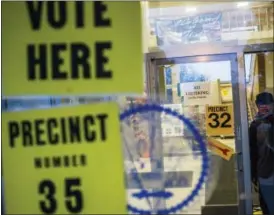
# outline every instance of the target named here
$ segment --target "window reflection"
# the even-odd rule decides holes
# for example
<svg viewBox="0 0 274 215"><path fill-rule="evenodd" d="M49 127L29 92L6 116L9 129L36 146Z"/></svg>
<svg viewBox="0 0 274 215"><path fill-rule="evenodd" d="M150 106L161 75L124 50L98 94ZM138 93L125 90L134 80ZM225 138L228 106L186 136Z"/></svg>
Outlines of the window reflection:
<svg viewBox="0 0 274 215"><path fill-rule="evenodd" d="M223 41L242 38L248 40L250 36L249 32L268 32L273 34L273 6L271 2L251 2L247 5L240 5L240 6L235 3L227 3L229 2L209 4L207 5L199 3L192 12L186 10L187 1L183 6L178 3L178 7L158 8L150 8L150 17L151 29L153 29L153 36L156 37L158 46L164 46L174 44L185 44L203 42L212 42ZM246 32L242 35L233 35L234 32ZM266 36L260 35L260 39Z"/></svg>

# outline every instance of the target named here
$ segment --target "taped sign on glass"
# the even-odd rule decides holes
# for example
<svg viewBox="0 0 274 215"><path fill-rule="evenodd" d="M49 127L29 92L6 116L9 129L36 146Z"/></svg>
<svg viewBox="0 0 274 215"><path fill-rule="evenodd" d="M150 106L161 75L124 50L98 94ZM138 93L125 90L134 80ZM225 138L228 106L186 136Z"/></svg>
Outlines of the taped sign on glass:
<svg viewBox="0 0 274 215"><path fill-rule="evenodd" d="M106 214L113 213L126 214L126 205L122 149L119 120L118 121L119 111L117 105L112 103L97 104L55 108L46 110L38 110L4 113L3 116L2 139L3 161L5 188L6 214L70 214L74 213L87 214Z"/></svg>
<svg viewBox="0 0 274 215"><path fill-rule="evenodd" d="M219 141L213 138L208 138L207 141L208 141L208 145L212 152L218 155L224 159L228 161L230 160L232 156L235 152L235 150L231 147L226 144Z"/></svg>
<svg viewBox="0 0 274 215"><path fill-rule="evenodd" d="M183 136L184 126L183 122L177 118L168 114L167 115L164 111L161 115L161 125L162 133L163 137L170 137ZM165 108L169 108L179 114L183 114L183 108L181 104L166 104L162 106Z"/></svg>
<svg viewBox="0 0 274 215"><path fill-rule="evenodd" d="M90 93L98 94L123 93L142 93L143 87L143 76L141 72L143 68L141 10L140 2L107 2L97 1L84 2L80 1L72 2L58 1L52 2L30 1L28 2L4 2L2 7L3 47L3 76L4 94L8 96L29 94L52 95L61 95L68 94L76 95Z"/></svg>
<svg viewBox="0 0 274 215"><path fill-rule="evenodd" d="M208 136L234 136L234 123L233 106L231 105L216 105L212 106L206 106L206 132Z"/></svg>
<svg viewBox="0 0 274 215"><path fill-rule="evenodd" d="M218 86L217 82L212 81L210 82L192 82L180 84L181 91L184 98L184 105L199 105L214 104L218 104L220 99Z"/></svg>

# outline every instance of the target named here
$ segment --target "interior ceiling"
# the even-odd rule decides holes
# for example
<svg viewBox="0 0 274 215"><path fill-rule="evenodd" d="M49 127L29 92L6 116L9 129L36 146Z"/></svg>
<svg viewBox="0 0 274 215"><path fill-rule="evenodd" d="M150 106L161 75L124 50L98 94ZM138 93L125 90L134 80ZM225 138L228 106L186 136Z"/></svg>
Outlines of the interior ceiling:
<svg viewBox="0 0 274 215"><path fill-rule="evenodd" d="M201 2L197 1L172 1L168 2L160 1L149 1L149 8L159 8L178 7L200 7L212 5L213 7L217 3L219 7L221 3L223 5L227 8L225 9L231 9L229 8L235 7L235 3L237 3L237 1L220 1L216 2L206 1ZM249 0L249 4L251 7L256 6L268 4L273 4L273 1L269 1L251 2Z"/></svg>
<svg viewBox="0 0 274 215"><path fill-rule="evenodd" d="M237 1L230 1L232 2L224 1L215 2L205 1L201 2L197 1L181 1L173 2L153 1L149 1L149 13L150 19L154 19L154 18L158 19L159 17L163 18L176 17L191 16L195 14L201 14L206 13L226 11L238 9L238 10L254 8L255 7L265 6L269 4L273 4L273 1L255 2L250 2L249 0L249 5L245 7L241 8L237 8ZM186 11L187 7L193 7L195 11Z"/></svg>
<svg viewBox="0 0 274 215"><path fill-rule="evenodd" d="M150 8L167 7L185 6L198 6L200 5L214 3L212 2L206 2L208 3L203 2L199 2L193 1L189 2L185 1L187 2L181 2L179 1L175 2L171 2L155 1L149 1L149 6Z"/></svg>

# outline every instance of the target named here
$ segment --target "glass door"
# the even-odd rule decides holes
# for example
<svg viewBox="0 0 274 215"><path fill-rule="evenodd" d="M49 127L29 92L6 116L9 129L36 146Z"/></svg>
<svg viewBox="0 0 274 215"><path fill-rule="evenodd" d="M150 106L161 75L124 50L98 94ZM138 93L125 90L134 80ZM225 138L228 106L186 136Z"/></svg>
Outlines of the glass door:
<svg viewBox="0 0 274 215"><path fill-rule="evenodd" d="M219 208L245 214L252 210L252 199L243 197L251 192L246 183L250 184L249 170L244 171L245 162L243 158L248 158L248 151L242 149L241 128L246 117L240 117L247 115L246 110L244 113L240 111L240 103L237 53L230 54L225 54L172 58L167 58L155 59L153 63L155 77L150 80L154 80L154 87L151 86L150 95L163 105L174 110L178 110L189 119L203 137L208 146L211 163L211 168L208 181L200 192L199 198L194 207L188 208L187 212L200 213L204 210L216 210ZM161 151L164 165L163 172L169 171L170 161L165 157L182 158L188 161L179 165L185 166L176 170L179 171L187 171L192 176L190 186L188 191L182 186L172 186L164 188L174 193L174 198L165 202L161 207L165 207L170 208L185 195L186 199L191 189L197 182L200 169L191 167L200 165L199 160L187 154L184 146L188 145L192 145L192 151L199 155L199 148L191 131L185 125L182 130L176 128L175 124L168 124L162 121L161 125L163 141L161 149L155 151ZM169 151L171 148L176 150Z"/></svg>
<svg viewBox="0 0 274 215"><path fill-rule="evenodd" d="M264 47L260 47L260 51L254 50L244 54L245 73L246 85L246 93L248 116L249 126L253 120L255 120L256 114L257 116L258 110L255 101L257 95L263 92L268 92L274 95L274 78L273 74L274 68L274 61L273 63L274 55L273 44L267 45L267 49L264 50ZM262 210L262 214L266 214L268 212L263 210L265 209L260 207L259 196L255 194L257 193L255 189L253 189L254 195L252 195L256 197L253 202L254 211L258 210Z"/></svg>

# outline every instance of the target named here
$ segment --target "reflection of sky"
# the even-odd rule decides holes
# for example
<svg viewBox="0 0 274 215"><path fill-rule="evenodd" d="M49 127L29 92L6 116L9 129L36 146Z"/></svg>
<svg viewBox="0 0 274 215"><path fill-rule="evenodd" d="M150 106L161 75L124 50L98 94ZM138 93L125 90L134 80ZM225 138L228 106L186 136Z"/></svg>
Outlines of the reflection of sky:
<svg viewBox="0 0 274 215"><path fill-rule="evenodd" d="M196 73L201 74L207 77L209 81L215 81L219 79L223 82L231 82L231 68L230 61L216 61L214 62L206 62L192 63L188 63L184 65L189 66L196 72Z"/></svg>

